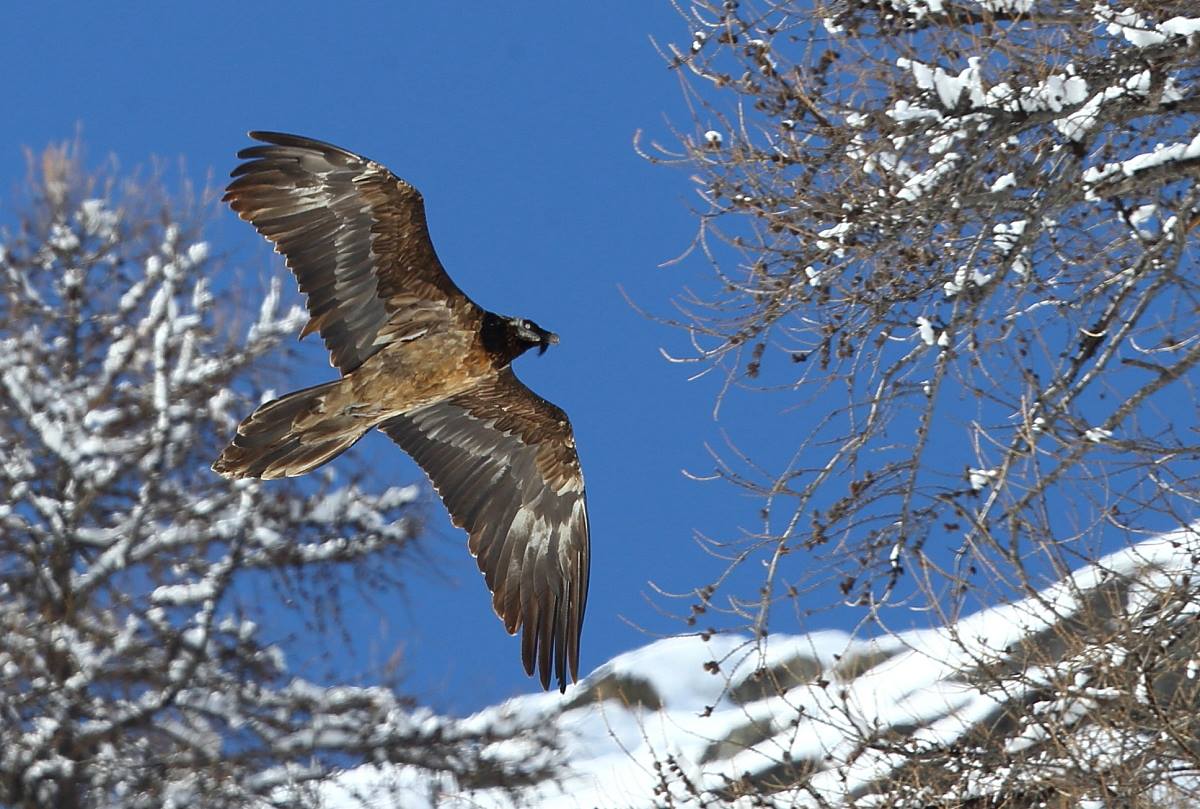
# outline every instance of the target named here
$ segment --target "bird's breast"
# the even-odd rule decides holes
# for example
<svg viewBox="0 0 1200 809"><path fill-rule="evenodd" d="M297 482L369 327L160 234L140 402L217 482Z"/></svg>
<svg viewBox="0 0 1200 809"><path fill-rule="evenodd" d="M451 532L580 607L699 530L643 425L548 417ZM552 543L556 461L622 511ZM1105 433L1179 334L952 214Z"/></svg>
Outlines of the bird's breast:
<svg viewBox="0 0 1200 809"><path fill-rule="evenodd" d="M401 413L439 401L470 388L494 372L489 357L479 347L474 335L464 331L450 331L430 334L415 340L392 343L374 355L349 375L356 399L361 402L380 405L382 410Z"/></svg>

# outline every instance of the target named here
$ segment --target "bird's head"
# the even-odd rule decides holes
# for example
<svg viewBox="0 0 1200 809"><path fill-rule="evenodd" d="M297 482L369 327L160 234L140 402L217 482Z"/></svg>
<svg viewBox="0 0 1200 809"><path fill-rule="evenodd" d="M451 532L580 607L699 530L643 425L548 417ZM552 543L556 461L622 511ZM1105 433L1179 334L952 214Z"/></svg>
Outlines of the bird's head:
<svg viewBox="0 0 1200 809"><path fill-rule="evenodd" d="M484 346L499 367L506 364L532 348L537 348L540 355L550 345L558 342L558 336L542 328L527 318L501 316L488 312L484 316L481 331Z"/></svg>
<svg viewBox="0 0 1200 809"><path fill-rule="evenodd" d="M516 338L522 346L522 351L536 347L540 355L545 352L548 346L559 342L559 336L544 329L529 319L513 317L509 319L510 326Z"/></svg>

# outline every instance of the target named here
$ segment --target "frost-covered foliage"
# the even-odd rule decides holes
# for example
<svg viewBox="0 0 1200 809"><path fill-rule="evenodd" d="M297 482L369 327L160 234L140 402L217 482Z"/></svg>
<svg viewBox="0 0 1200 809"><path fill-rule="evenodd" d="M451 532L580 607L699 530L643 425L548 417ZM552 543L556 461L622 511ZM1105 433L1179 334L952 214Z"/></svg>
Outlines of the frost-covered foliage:
<svg viewBox="0 0 1200 809"><path fill-rule="evenodd" d="M310 803L309 787L337 766L366 761L398 761L447 773L489 773L498 782L521 778L524 764L494 763L489 746L504 729L466 726L410 707L388 688L335 686L300 680L245 609L265 585L276 599L307 577L352 566L380 582L415 536L412 487L374 491L324 478L308 486L223 481L208 466L258 396L251 372L304 323L300 309L282 310L276 286L257 311L238 309L239 296L214 275L210 247L178 222L160 191L86 179L69 149L47 150L21 220L7 220L0 242L0 802L9 807L212 807Z"/></svg>
<svg viewBox="0 0 1200 809"><path fill-rule="evenodd" d="M721 399L784 414L755 422L753 430L728 422L729 451L717 454L715 472L762 499L761 521L734 537L706 540L729 567L691 595L691 624L740 623L764 638L830 606L874 634L932 619L948 623L976 606L1036 597L1044 584L1144 535L1195 522L1200 484L1200 417L1197 409L1200 285L1196 252L1200 205L1200 8L1191 0L743 0L678 2L687 29L663 54L683 78L694 119L674 146L648 148L649 159L685 166L699 194L697 240L674 270L690 274L672 321L687 337L669 356L725 378ZM1172 758L1194 756L1191 703L1147 706L1126 693L1127 720L1150 738L1174 737ZM1067 684L1040 682L1028 666L1021 686L1064 704L1080 704ZM1023 770L1033 795L1051 795L1061 786L1046 771ZM1045 722L1045 746L1075 749L1064 725ZM861 755L888 749L864 729Z"/></svg>
<svg viewBox="0 0 1200 809"><path fill-rule="evenodd" d="M679 304L690 343L673 357L725 373L727 386L787 390L794 455L780 455L778 434L764 450L732 426L737 452L716 471L765 498L764 520L727 556L765 559L767 586L735 604L733 612L763 628L771 605L837 578L845 601L872 610L918 588L952 612L983 585L1009 595L1031 592L1034 574L1057 575L1139 533L1187 523L1196 516L1196 365L1200 358L1196 226L1200 215L1200 13L1193 2L1078 3L1053 0L808 0L686 3L689 39L663 52L684 76L696 115L693 133L680 132L682 151L659 147L650 157L692 169L702 201L697 249L716 270L715 284L692 281ZM808 548L828 563L819 565L788 565L786 553Z"/></svg>

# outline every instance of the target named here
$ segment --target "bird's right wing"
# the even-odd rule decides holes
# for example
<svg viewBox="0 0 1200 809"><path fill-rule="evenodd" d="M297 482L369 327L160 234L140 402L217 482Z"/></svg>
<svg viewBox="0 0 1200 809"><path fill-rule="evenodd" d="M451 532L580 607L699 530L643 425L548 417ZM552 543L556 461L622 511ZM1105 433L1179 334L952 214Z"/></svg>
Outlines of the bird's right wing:
<svg viewBox="0 0 1200 809"><path fill-rule="evenodd" d="M298 136L266 132L251 132L250 136L267 144L242 149L237 156L245 160L235 169L223 199L282 253L306 297L311 318L300 336L319 331L331 355L331 364L347 374L390 341L419 335L476 306L453 282L437 259L427 226L421 193L380 164L330 144Z"/></svg>
<svg viewBox="0 0 1200 809"><path fill-rule="evenodd" d="M380 427L424 468L443 500L455 524L469 532L469 546L493 595L492 604L510 634L522 631L522 662L531 675L536 664L543 687L548 689L552 668L560 689L565 691L568 666L572 679L578 679L579 643L587 596L590 561L589 532L584 485L571 427L564 412L527 389L508 367L493 378L460 395L385 422Z"/></svg>

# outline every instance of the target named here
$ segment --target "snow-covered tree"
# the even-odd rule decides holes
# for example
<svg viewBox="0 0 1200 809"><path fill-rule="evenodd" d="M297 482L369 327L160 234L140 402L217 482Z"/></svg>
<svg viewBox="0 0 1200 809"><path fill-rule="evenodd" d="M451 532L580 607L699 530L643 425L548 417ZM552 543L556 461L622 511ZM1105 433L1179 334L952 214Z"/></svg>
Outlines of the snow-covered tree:
<svg viewBox="0 0 1200 809"><path fill-rule="evenodd" d="M543 766L535 755L516 763L494 757L492 744L508 735L501 726L469 727L415 708L386 687L356 687L300 679L276 644L286 630L256 624L279 611L251 609L264 600L304 599L304 583L322 582L323 609L338 606L338 584L349 570L366 586L388 583L417 534L413 487L379 489L337 481L331 472L308 484L227 482L208 469L237 422L263 396L255 369L282 357L281 339L296 333L305 318L298 307L285 311L277 284L256 311L245 309L228 273L215 274L211 252L155 182L142 187L84 175L75 149L48 148L33 172L23 214L8 214L0 240L0 806L125 807L304 805L333 768L358 763L399 762L477 781L516 782Z"/></svg>
<svg viewBox="0 0 1200 809"><path fill-rule="evenodd" d="M739 536L709 541L730 566L717 580L695 589L691 621L703 629L713 612L724 612L765 638L827 602L841 603L874 632L924 614L948 623L980 604L1038 595L1045 583L1146 534L1192 524L1200 514L1200 420L1197 409L1200 289L1196 226L1200 221L1200 12L1192 0L694 0L678 4L690 35L662 52L681 77L695 118L673 146L645 146L647 158L686 167L697 185L699 234L677 271L695 269L671 319L689 339L671 358L723 377L722 399L761 389L782 414L768 432L731 421L714 472L762 499L762 519ZM1104 669L1083 647L1083 637L1117 637L1134 669L1121 671L1113 691L1129 695L1115 724L1130 745L1168 765L1149 771L1116 756L1091 781L1061 762L1087 757L1061 725L1035 716L1043 771L1022 784L1033 794L1117 801L1155 795L1154 784L1197 769L1194 688L1179 696L1187 657L1198 655L1196 637L1177 632L1177 616L1196 612L1196 587L1185 577L1158 593L1165 621L1136 618L1110 601L1056 629L1054 653L1035 642L1004 664L1040 672L1021 684L1030 704L1075 706L1069 695ZM1062 668L1062 643L1079 645L1078 667ZM1050 771L1077 775L1070 792ZM995 769L1011 751L1001 750L985 766ZM862 750L880 749L865 730ZM931 797L910 791L913 806Z"/></svg>
<svg viewBox="0 0 1200 809"><path fill-rule="evenodd" d="M1200 358L1195 230L1200 214L1200 22L1191 2L1088 4L1042 0L801 0L792 2L695 2L687 5L692 40L664 51L684 77L696 112L695 132L680 134L683 151L651 150L652 160L676 160L693 170L702 200L697 248L712 260L717 283L691 283L679 306L696 352L676 358L725 372L730 387L781 387L795 413L795 460L770 471L731 457L718 471L765 497L764 522L747 543L776 563L790 550L812 549L840 573L846 598L864 605L881 604L904 571L963 584L985 570L1026 593L1021 563L1036 554L1062 574L1115 532L1131 536L1189 523L1197 514L1195 367ZM749 608L753 613L799 583L785 564L768 564L776 575ZM949 546L959 552L953 569L929 550Z"/></svg>

